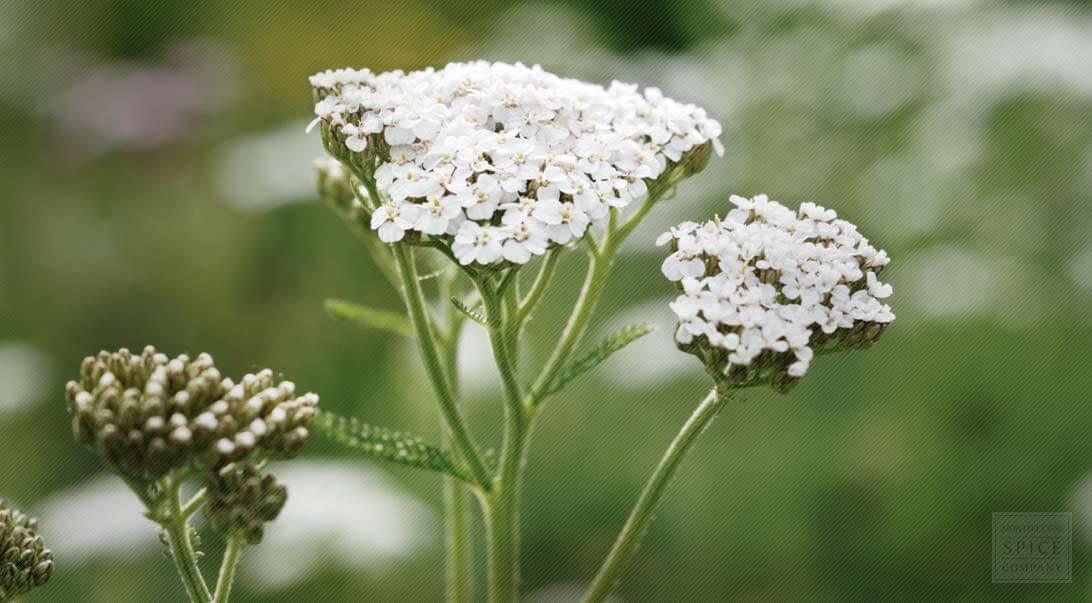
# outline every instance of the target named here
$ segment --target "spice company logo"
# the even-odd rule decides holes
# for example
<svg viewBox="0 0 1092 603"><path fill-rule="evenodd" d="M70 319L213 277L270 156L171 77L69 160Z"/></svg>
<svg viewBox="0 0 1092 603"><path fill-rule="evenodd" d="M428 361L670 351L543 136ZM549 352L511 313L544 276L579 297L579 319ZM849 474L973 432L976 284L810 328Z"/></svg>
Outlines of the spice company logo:
<svg viewBox="0 0 1092 603"><path fill-rule="evenodd" d="M1072 519L1070 513L994 512L992 516L993 565L992 576L994 583L1069 583L1072 578L1071 532Z"/></svg>

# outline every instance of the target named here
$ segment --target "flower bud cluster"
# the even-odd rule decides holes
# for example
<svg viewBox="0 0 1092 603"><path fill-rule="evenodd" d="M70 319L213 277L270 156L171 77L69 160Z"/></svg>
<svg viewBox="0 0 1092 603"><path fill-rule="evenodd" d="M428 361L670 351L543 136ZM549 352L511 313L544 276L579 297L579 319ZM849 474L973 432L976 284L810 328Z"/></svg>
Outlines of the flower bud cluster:
<svg viewBox="0 0 1092 603"><path fill-rule="evenodd" d="M671 252L661 267L666 277L679 285L683 292L669 305L679 319L675 337L679 348L700 357L717 379L736 386L768 383L785 392L805 374L815 353L845 349L859 349L871 346L895 317L889 306L879 301L892 294L892 288L876 277L889 262L887 254L869 244L852 223L837 218L834 211L806 202L796 212L762 194L751 199L732 195L733 208L726 217L699 224L688 221L660 236L657 245L670 244Z"/></svg>
<svg viewBox="0 0 1092 603"><path fill-rule="evenodd" d="M614 82L608 87L562 78L535 67L479 61L411 72L394 71L380 74L346 69L323 72L310 78L315 94L315 125L320 125L327 151L374 181L387 199L372 212L371 226L384 242L417 241L426 235L446 244L461 264L522 264L550 247L582 238L590 225L606 221L611 209L624 207L647 196L649 182L669 177L674 181L704 167L713 147L720 153L721 125L698 107L668 99L659 90Z"/></svg>
<svg viewBox="0 0 1092 603"><path fill-rule="evenodd" d="M264 524L277 518L287 499L287 489L282 485L278 484L272 475L262 473L254 462L229 463L213 473L207 479L208 504L207 513L214 529L221 533L240 535L248 544L256 544L261 541L264 531Z"/></svg>
<svg viewBox="0 0 1092 603"><path fill-rule="evenodd" d="M49 580L53 569L53 553L44 547L42 539L37 533L37 520L29 517L8 505L4 498L0 498L0 601L26 593Z"/></svg>
<svg viewBox="0 0 1092 603"><path fill-rule="evenodd" d="M210 355L202 353L193 359L184 354L171 359L149 346L139 355L123 349L113 353L104 351L83 361L80 380L67 383L66 396L76 440L99 451L108 464L128 479L141 483L151 483L177 468L184 471L202 466L214 468L236 460L291 456L305 443L318 399L313 393L296 396L293 382L275 383L270 369L246 375L237 383L221 375Z"/></svg>

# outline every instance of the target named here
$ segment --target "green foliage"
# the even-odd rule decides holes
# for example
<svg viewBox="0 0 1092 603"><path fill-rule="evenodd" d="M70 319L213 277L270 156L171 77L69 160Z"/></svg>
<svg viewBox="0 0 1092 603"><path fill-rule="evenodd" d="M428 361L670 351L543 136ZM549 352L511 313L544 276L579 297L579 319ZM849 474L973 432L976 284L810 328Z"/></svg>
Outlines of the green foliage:
<svg viewBox="0 0 1092 603"><path fill-rule="evenodd" d="M487 328L495 326L486 316L479 311L469 307L460 300L458 298L452 297L451 302L457 310L471 320Z"/></svg>
<svg viewBox="0 0 1092 603"><path fill-rule="evenodd" d="M473 480L458 466L450 453L442 448L429 444L419 437L408 433L392 431L386 428L374 426L361 422L354 417L342 417L326 411L320 411L313 427L324 436L342 445L362 452L371 457L402 465L443 473L468 482Z"/></svg>
<svg viewBox="0 0 1092 603"><path fill-rule="evenodd" d="M324 302L324 307L328 315L334 319L352 323L364 329L381 330L408 337L413 337L413 329L411 324L402 314L380 310L338 299L329 299Z"/></svg>
<svg viewBox="0 0 1092 603"><path fill-rule="evenodd" d="M570 382L603 362L613 354L639 338L655 330L656 325L648 323L638 323L624 327L606 338L588 353L574 361L561 371L552 387L545 393L547 395L557 392Z"/></svg>

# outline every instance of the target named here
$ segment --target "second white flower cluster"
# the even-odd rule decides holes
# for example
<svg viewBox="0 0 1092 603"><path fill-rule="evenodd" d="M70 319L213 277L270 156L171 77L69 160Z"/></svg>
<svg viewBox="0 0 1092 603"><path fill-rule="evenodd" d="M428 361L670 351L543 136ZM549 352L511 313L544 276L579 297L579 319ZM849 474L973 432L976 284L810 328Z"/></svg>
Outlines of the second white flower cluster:
<svg viewBox="0 0 1092 603"><path fill-rule="evenodd" d="M749 199L733 195L730 200L735 207L723 218L700 224L686 221L658 238L657 245L671 244L673 251L661 266L665 277L680 284L683 292L670 306L678 318L676 341L682 346L698 344L727 351L729 364L747 366L764 351L795 354L786 371L790 377L801 377L807 370L814 353L808 342L820 332L827 335L865 323L889 324L895 318L889 306L879 301L891 295L892 287L879 281L876 275L890 260L885 252L872 247L851 222L836 218L834 211L812 203L803 203L796 212L762 195Z"/></svg>
<svg viewBox="0 0 1092 603"><path fill-rule="evenodd" d="M411 72L328 71L310 78L317 97L315 124L321 124L334 149L348 149L350 159L374 158L374 180L385 201L372 215L371 227L388 243L402 240L410 232L450 238L451 250L461 264L526 263L532 256L544 254L549 246L582 238L590 225L607 219L611 208L622 208L648 194L646 180L657 178L692 149L710 142L719 153L721 126L698 107L666 98L659 90L614 82L606 88L517 64L473 62Z"/></svg>

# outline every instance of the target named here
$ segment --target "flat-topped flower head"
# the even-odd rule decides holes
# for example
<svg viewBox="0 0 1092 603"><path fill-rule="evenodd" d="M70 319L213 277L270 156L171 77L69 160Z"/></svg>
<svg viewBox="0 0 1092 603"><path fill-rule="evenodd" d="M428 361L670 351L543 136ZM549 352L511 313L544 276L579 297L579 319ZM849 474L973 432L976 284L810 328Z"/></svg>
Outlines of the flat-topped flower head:
<svg viewBox="0 0 1092 603"><path fill-rule="evenodd" d="M209 354L199 354L195 359L183 354L171 359L148 345L140 355L124 349L112 353L104 351L83 361L80 380L67 383L66 396L76 440L98 451L110 466L131 481L148 484L176 469L183 472L204 467L219 467L226 463L247 458L291 457L305 443L319 397L312 393L296 396L293 382L276 382L268 369L244 376L238 383L221 375Z"/></svg>
<svg viewBox="0 0 1092 603"><path fill-rule="evenodd" d="M893 289L876 277L890 261L886 253L873 247L851 222L836 218L835 211L807 202L794 211L762 194L752 198L730 197L734 208L725 215L702 224L687 221L660 236L657 245L670 244L672 252L662 264L663 274L683 291L670 306L679 320L675 337L678 347L701 358L716 380L737 386L769 383L780 391L788 391L806 372L815 353L870 347L895 318L889 306L881 301L891 295Z"/></svg>
<svg viewBox="0 0 1092 603"><path fill-rule="evenodd" d="M51 551L45 548L41 537L37 533L37 520L28 516L9 506L4 498L0 498L0 601L5 601L26 593L48 581L53 571L53 556Z"/></svg>
<svg viewBox="0 0 1092 603"><path fill-rule="evenodd" d="M555 246L582 238L590 226L607 221L611 208L622 208L647 196L651 182L671 185L704 167L713 148L721 154L721 125L698 107L668 99L659 90L614 82L606 87L556 76L537 67L480 61L410 72L395 71L378 74L348 69L324 72L311 77L316 99L314 127L320 125L327 152L349 165L357 176L373 181L385 199L374 200L371 226L385 242L416 241L427 235L442 242L462 264L521 264Z"/></svg>

